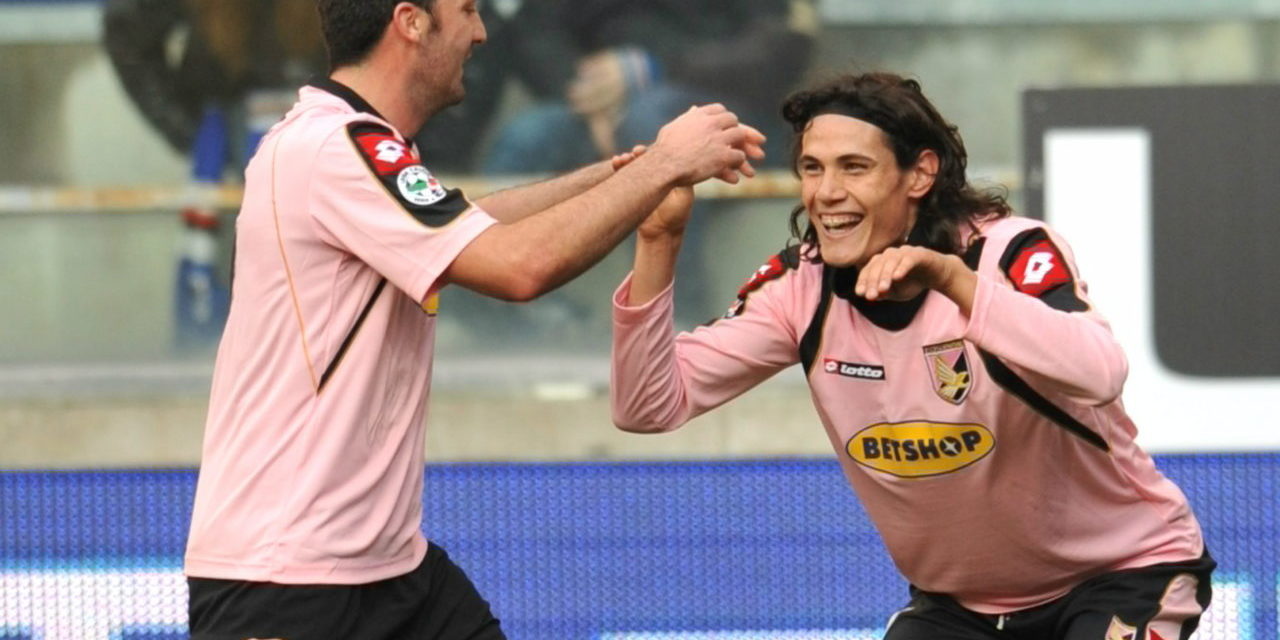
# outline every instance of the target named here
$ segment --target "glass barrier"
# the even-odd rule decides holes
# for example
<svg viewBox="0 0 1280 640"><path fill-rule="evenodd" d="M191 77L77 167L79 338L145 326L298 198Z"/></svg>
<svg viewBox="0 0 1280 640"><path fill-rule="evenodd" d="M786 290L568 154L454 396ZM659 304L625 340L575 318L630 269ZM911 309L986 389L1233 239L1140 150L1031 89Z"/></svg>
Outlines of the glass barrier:
<svg viewBox="0 0 1280 640"><path fill-rule="evenodd" d="M234 215L226 213L207 241L195 236L173 209L129 210L98 203L97 208L36 215L0 214L0 328L0 377L6 377L7 394L19 394L24 383L35 393L53 377L74 388L129 387L198 392L207 389L208 376L226 310L224 295L229 280ZM456 362L469 360L607 359L610 341L612 293L631 269L632 243L627 241L604 261L573 282L531 303L503 303L454 286L442 291L436 345L440 358ZM788 216L795 199L775 197L756 199L709 198L699 202L682 254L676 289L678 327L688 329L709 321L727 311L743 281L789 241Z"/></svg>

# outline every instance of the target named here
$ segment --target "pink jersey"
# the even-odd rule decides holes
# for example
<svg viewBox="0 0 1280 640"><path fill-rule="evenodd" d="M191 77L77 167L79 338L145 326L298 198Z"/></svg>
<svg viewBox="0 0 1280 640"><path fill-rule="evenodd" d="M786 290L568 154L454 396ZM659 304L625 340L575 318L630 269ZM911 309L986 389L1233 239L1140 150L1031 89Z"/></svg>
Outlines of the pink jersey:
<svg viewBox="0 0 1280 640"><path fill-rule="evenodd" d="M1200 529L1182 492L1156 470L1150 457L1134 443L1136 431L1119 398L1128 365L1105 320L1090 306L1068 247L1042 223L1021 217L985 221L968 257L980 275L972 315L966 318L949 298L931 290L913 302L876 304L852 296L854 270L829 268L802 258L796 248L778 255L756 273L725 320L672 338L670 290L643 307L627 307L629 281L616 293L612 396L615 423L630 431L666 431L741 394L786 367L803 363L817 411L843 468L906 579L923 590L949 594L969 609L995 615L1047 603L1090 577L1113 570L1198 558L1204 550Z"/></svg>
<svg viewBox="0 0 1280 640"><path fill-rule="evenodd" d="M238 219L232 307L217 357L185 569L193 577L286 583L362 584L408 573L423 559L427 546L420 529L426 403L430 386L437 294L443 273L464 247L495 221L454 190L445 190L422 165L414 148L355 93L331 80L301 90L299 103L265 138L247 170L244 202Z"/></svg>

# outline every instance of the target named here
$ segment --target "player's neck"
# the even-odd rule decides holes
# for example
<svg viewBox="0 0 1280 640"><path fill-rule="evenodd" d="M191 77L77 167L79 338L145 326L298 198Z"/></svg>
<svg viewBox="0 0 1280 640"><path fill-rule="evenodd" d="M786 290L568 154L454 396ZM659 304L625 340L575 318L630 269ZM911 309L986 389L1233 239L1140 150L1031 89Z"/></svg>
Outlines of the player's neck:
<svg viewBox="0 0 1280 640"><path fill-rule="evenodd" d="M393 67L387 69L373 61L336 69L331 76L334 80L350 88L366 101L385 119L403 135L412 137L424 125L428 115L410 99L408 89L409 81L404 72Z"/></svg>

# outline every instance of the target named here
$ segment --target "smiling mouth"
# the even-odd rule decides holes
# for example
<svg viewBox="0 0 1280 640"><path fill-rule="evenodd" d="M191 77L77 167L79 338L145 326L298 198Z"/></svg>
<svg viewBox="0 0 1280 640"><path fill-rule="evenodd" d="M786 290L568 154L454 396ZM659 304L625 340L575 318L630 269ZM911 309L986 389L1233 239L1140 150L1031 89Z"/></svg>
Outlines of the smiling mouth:
<svg viewBox="0 0 1280 640"><path fill-rule="evenodd" d="M864 217L858 214L830 214L819 216L819 221L825 232L831 236L841 236L852 232L862 221Z"/></svg>

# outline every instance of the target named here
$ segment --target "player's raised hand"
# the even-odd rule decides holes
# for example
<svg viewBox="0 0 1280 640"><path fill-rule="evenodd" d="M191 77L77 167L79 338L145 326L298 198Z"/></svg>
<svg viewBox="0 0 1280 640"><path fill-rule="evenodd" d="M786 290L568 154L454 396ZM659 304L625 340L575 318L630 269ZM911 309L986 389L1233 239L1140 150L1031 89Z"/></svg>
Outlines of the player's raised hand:
<svg viewBox="0 0 1280 640"><path fill-rule="evenodd" d="M716 177L727 183L737 184L739 174L748 178L756 176L755 169L751 162L763 159L765 155L763 146L766 140L766 136L755 128L745 124L738 124L744 135L743 142L741 147L747 158L743 164L736 168L728 168Z"/></svg>
<svg viewBox="0 0 1280 640"><path fill-rule="evenodd" d="M689 220L694 200L693 187L676 187L667 196L641 224L637 231L642 239L651 239L672 238L681 236Z"/></svg>
<svg viewBox="0 0 1280 640"><path fill-rule="evenodd" d="M957 256L943 254L923 247L907 245L889 248L871 258L865 266L860 269L854 293L871 301L882 299L902 301L913 299L927 289L938 289L950 296L950 289L962 271L972 273Z"/></svg>
<svg viewBox="0 0 1280 640"><path fill-rule="evenodd" d="M647 154L668 163L677 176L677 184L685 186L692 185L713 177L719 177L729 183L736 183L741 169L746 165L749 172L748 155L752 129L741 126L737 116L719 103L692 108L662 128Z"/></svg>

